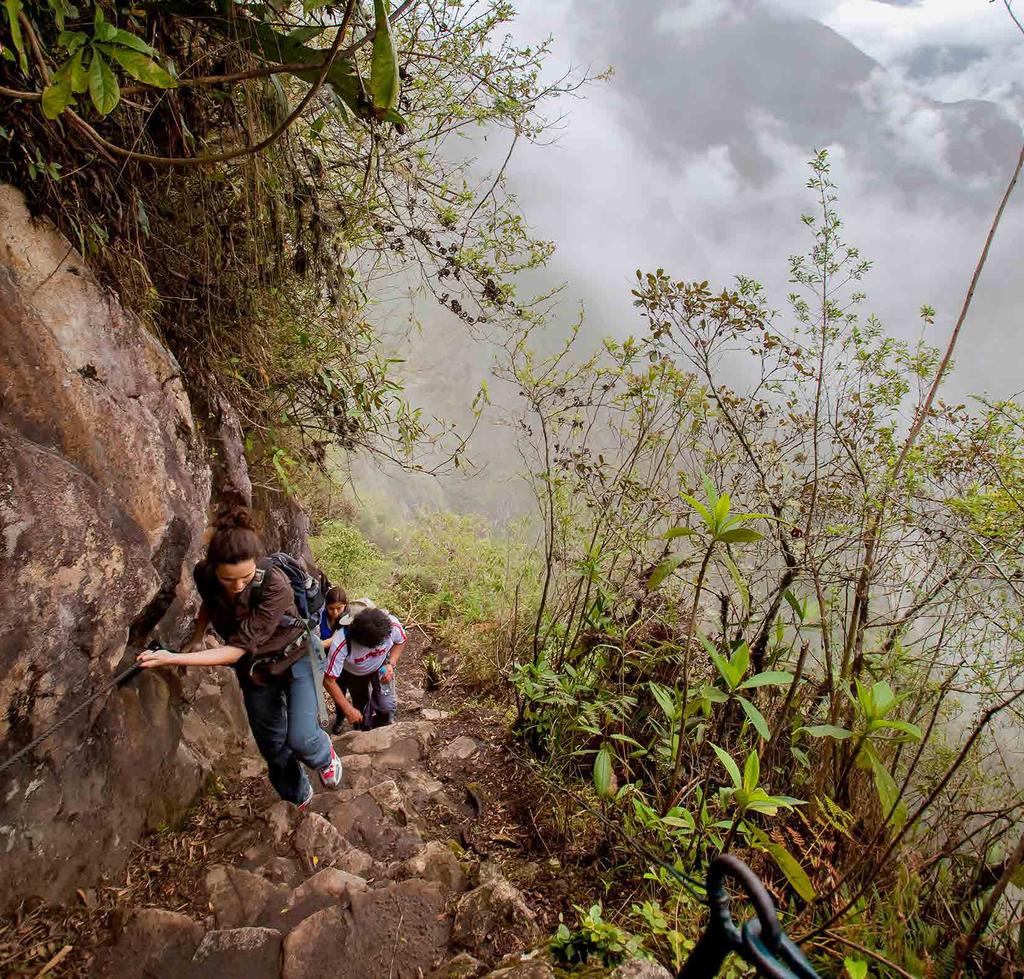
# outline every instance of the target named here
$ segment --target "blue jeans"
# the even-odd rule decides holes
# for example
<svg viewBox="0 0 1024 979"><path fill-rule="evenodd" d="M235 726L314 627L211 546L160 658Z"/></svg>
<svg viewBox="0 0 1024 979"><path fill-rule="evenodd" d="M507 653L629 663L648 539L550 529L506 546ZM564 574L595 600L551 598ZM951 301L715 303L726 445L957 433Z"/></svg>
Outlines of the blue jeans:
<svg viewBox="0 0 1024 979"><path fill-rule="evenodd" d="M270 781L282 799L298 804L309 794L309 780L299 761L312 768L320 769L329 765L331 754L331 740L319 725L317 707L317 685L322 679L316 676L309 656L305 656L293 664L288 673L263 685L257 684L247 675L240 678L244 701L251 729L258 747L267 763Z"/></svg>

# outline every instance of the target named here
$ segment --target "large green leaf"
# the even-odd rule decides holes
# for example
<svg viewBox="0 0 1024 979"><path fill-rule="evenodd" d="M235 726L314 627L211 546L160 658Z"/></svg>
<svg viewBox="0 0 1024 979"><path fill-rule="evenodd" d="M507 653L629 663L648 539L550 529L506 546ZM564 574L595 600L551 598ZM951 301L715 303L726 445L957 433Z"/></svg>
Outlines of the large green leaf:
<svg viewBox="0 0 1024 979"><path fill-rule="evenodd" d="M81 94L87 92L89 85L89 74L87 69L83 65L84 48L79 48L75 52L70 61L70 74L72 91L76 94Z"/></svg>
<svg viewBox="0 0 1024 979"><path fill-rule="evenodd" d="M804 732L809 734L814 737L829 737L841 740L851 737L853 732L839 726L828 724L801 727L797 728L795 733Z"/></svg>
<svg viewBox="0 0 1024 979"><path fill-rule="evenodd" d="M22 0L4 0L4 6L7 16L9 28L13 45L18 54L19 64L23 73L27 75L28 71L27 53L23 38L19 17L23 7Z"/></svg>
<svg viewBox="0 0 1024 979"><path fill-rule="evenodd" d="M786 589L783 593L784 598L793 610L801 622L805 617L805 610L790 589Z"/></svg>
<svg viewBox="0 0 1024 979"><path fill-rule="evenodd" d="M236 6L230 19L211 17L207 22L209 27L273 63L282 64L310 64L310 69L298 69L290 73L308 83L313 83L319 75L326 51L310 48L297 39L276 31L268 25L243 15ZM325 81L345 105L358 115L365 116L366 110L362 98L362 88L351 61L337 57L328 70Z"/></svg>
<svg viewBox="0 0 1024 979"><path fill-rule="evenodd" d="M673 527L664 533L661 538L665 540L670 540L684 536L691 536L696 532L693 528L685 527Z"/></svg>
<svg viewBox="0 0 1024 979"><path fill-rule="evenodd" d="M739 768L736 763L726 751L717 745L711 743L711 746L731 777L734 787L738 789L742 787L742 779Z"/></svg>
<svg viewBox="0 0 1024 979"><path fill-rule="evenodd" d="M797 859L782 845L772 842L764 842L764 846L795 891L806 901L812 901L816 895L812 884L807 874Z"/></svg>
<svg viewBox="0 0 1024 979"><path fill-rule="evenodd" d="M660 563L655 569L650 576L647 583L648 590L652 591L656 589L685 561L685 555L671 555Z"/></svg>
<svg viewBox="0 0 1024 979"><path fill-rule="evenodd" d="M126 31L118 29L109 40L112 43L129 48L151 57L156 56L158 52L152 47L140 38Z"/></svg>
<svg viewBox="0 0 1024 979"><path fill-rule="evenodd" d="M792 683L794 676L792 673L781 671L766 671L755 675L745 680L739 685L741 689L753 689L765 686L787 686Z"/></svg>
<svg viewBox="0 0 1024 979"><path fill-rule="evenodd" d="M700 514L706 525L710 530L714 524L711 512L705 505L694 497L686 494L680 494L681 498Z"/></svg>
<svg viewBox="0 0 1024 979"><path fill-rule="evenodd" d="M758 754L756 750L752 750L748 755L744 765L743 776L743 790L748 793L753 793L758 786L760 777L760 764Z"/></svg>
<svg viewBox="0 0 1024 979"><path fill-rule="evenodd" d="M375 115L378 119L383 119L386 114L397 106L400 84L397 54L391 33L386 0L374 0L375 18L375 30L373 42L369 88Z"/></svg>
<svg viewBox="0 0 1024 979"><path fill-rule="evenodd" d="M905 803L899 798L899 788L892 775L874 752L865 746L864 752L870 764L883 815L888 818L897 831L901 829L907 820L907 811Z"/></svg>
<svg viewBox="0 0 1024 979"><path fill-rule="evenodd" d="M739 570L731 558L724 551L719 555L726 566L735 585L740 594L744 611L749 607L749 592L746 584Z"/></svg>
<svg viewBox="0 0 1024 979"><path fill-rule="evenodd" d="M677 714L677 704L672 692L667 688L652 681L649 685L651 691L665 715L667 719L671 721L675 719Z"/></svg>
<svg viewBox="0 0 1024 979"><path fill-rule="evenodd" d="M709 649L709 655L719 673L728 686L731 691L735 685L731 679L731 670L729 662L716 651Z"/></svg>
<svg viewBox="0 0 1024 979"><path fill-rule="evenodd" d="M748 644L744 641L739 644L731 657L729 662L731 686L735 687L739 684L749 667L750 657L750 650Z"/></svg>
<svg viewBox="0 0 1024 979"><path fill-rule="evenodd" d="M97 44L93 46L100 50L119 63L124 70L133 77L147 85L163 88L174 88L178 86L176 80L154 61L146 55L139 51L110 44Z"/></svg>
<svg viewBox="0 0 1024 979"><path fill-rule="evenodd" d="M45 117L52 120L57 118L72 101L72 83L70 65L70 61L59 71L53 75L51 83L43 90L41 104Z"/></svg>
<svg viewBox="0 0 1024 979"><path fill-rule="evenodd" d="M885 729L892 729L904 734L913 741L920 741L922 734L920 727L909 722L896 719L879 719L870 722L867 728L868 732Z"/></svg>
<svg viewBox="0 0 1024 979"><path fill-rule="evenodd" d="M598 796L603 798L609 796L612 792L612 752L608 746L604 745L598 752L594 762L593 777L594 785Z"/></svg>
<svg viewBox="0 0 1024 979"><path fill-rule="evenodd" d="M740 704L746 716L761 738L765 740L770 740L771 733L765 718L754 704L745 698L738 697Z"/></svg>
<svg viewBox="0 0 1024 979"><path fill-rule="evenodd" d="M97 112L104 116L110 113L116 106L120 99L120 89L116 78L100 52L94 46L89 71L89 93Z"/></svg>
<svg viewBox="0 0 1024 979"><path fill-rule="evenodd" d="M729 544L734 543L746 543L755 542L763 538L762 534L752 529L746 528L737 528L735 529L727 530L719 534L717 538L720 542Z"/></svg>

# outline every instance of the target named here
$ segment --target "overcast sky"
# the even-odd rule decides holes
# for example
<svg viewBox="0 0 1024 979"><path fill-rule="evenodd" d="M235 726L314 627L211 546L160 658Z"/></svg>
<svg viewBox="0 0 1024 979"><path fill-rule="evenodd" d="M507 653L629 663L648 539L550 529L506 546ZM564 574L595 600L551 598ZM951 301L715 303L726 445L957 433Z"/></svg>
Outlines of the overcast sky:
<svg viewBox="0 0 1024 979"><path fill-rule="evenodd" d="M1024 104L1024 41L999 0L667 0L521 0L517 34L525 39L554 34L553 73L570 64L615 67L614 78L561 105L567 112L557 144L516 150L509 178L535 231L559 246L547 281L566 281L566 318L583 302L592 332L623 335L639 328L627 295L633 269L663 267L675 275L727 284L737 272L765 281L776 306L785 304L787 256L808 245L799 215L811 209L805 164L816 147L829 146L850 241L877 265L867 284L871 308L898 335L917 333L916 310L925 302L938 308L934 342L948 334L991 218L1019 152ZM1024 194L1021 188L990 261L961 354L954 390L1007 394L1024 388L1019 362L1024 349L1019 257L1024 236Z"/></svg>
<svg viewBox="0 0 1024 979"><path fill-rule="evenodd" d="M614 77L557 106L565 114L555 145L517 146L508 179L534 232L557 243L554 261L532 287L565 284L556 332L585 308L587 337L623 336L643 330L629 299L634 270L663 267L676 277L729 285L737 273L763 281L775 308L786 308L788 257L810 245L799 215L813 210L806 162L820 146L830 148L848 240L875 263L863 312L875 312L895 336L917 336L921 304L933 304L938 314L928 336L938 346L948 338L991 219L1019 153L1024 105L1024 40L999 0L634 0L518 0L517 38L532 41L554 34L549 70L554 78L569 65L614 66ZM1024 308L1020 270L1024 228L1023 185L1006 215L980 286L946 393L953 398L979 392L1004 397L1024 390ZM409 390L418 402L448 417L459 416L485 376L492 351L464 344L462 327L423 307L427 329L405 349L416 366ZM456 507L496 512L489 499L509 459L501 432L490 429L471 451L489 470L483 481L431 483L424 493ZM505 158L507 139L491 136L483 151L484 160Z"/></svg>

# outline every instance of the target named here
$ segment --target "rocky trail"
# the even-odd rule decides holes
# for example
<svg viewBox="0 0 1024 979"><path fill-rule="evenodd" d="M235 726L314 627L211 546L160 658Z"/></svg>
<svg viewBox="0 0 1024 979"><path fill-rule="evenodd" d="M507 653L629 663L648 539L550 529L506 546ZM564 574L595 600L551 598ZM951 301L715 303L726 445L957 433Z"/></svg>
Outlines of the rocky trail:
<svg viewBox="0 0 1024 979"><path fill-rule="evenodd" d="M342 788L327 792L313 779L316 794L307 813L277 799L266 782L262 763L251 743L232 788L204 800L193 815L191 832L165 833L147 848L145 839L124 881L103 891L115 904L86 917L101 922L91 940L73 934L83 919L70 916L54 942L37 944L35 956L6 959L13 975L88 976L92 979L325 979L338 976L396 979L481 977L539 979L563 974L547 959L546 942L562 911L571 912L571 888L556 857L531 861L521 816L512 812L518 789L495 724L488 728L449 695L443 711L415 677L399 685L400 713L394 725L368 732L347 732L333 739L345 769ZM638 960L610 973L618 979L669 976L662 968ZM85 905L98 903L95 888L78 892Z"/></svg>

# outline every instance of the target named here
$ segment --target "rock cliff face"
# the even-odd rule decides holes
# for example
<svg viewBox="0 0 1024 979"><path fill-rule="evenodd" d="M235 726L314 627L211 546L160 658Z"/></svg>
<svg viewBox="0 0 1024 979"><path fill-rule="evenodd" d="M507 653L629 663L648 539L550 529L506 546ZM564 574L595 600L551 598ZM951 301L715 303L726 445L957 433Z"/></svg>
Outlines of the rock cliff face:
<svg viewBox="0 0 1024 979"><path fill-rule="evenodd" d="M0 188L0 763L108 681L155 634L169 644L182 640L194 608L190 571L201 547L212 490L233 487L244 497L251 492L237 425L224 404L202 405L202 428L197 424L174 358L142 324L102 291L72 246L49 225L33 222L16 190ZM210 769L236 758L249 737L233 676L223 670L174 675L142 674L103 696L28 756L0 775L0 900L4 908L31 894L55 900L122 864L131 842L145 829L182 814ZM207 443L217 438L218 470L211 476Z"/></svg>

